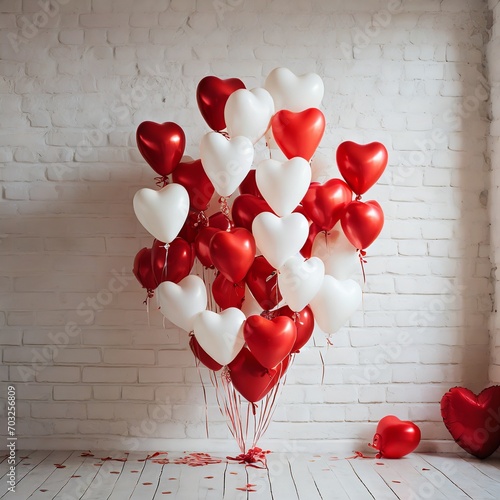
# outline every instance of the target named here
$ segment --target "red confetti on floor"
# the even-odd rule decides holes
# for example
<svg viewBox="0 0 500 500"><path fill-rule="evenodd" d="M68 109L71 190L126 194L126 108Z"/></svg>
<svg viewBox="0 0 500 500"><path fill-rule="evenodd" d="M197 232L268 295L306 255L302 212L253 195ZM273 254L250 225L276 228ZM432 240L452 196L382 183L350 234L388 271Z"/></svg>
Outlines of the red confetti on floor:
<svg viewBox="0 0 500 500"><path fill-rule="evenodd" d="M402 482L398 480L392 480L393 484L394 483L400 484Z"/></svg>
<svg viewBox="0 0 500 500"><path fill-rule="evenodd" d="M57 468L64 468L67 466L60 464L55 464L53 465Z"/></svg>
<svg viewBox="0 0 500 500"><path fill-rule="evenodd" d="M152 463L161 464L169 464L170 462L171 461L167 458L162 458L164 459L157 459L151 460Z"/></svg>
<svg viewBox="0 0 500 500"><path fill-rule="evenodd" d="M378 462L377 461L376 465L384 465L384 463Z"/></svg>
<svg viewBox="0 0 500 500"><path fill-rule="evenodd" d="M194 467L200 466L204 466L210 464L217 464L222 462L222 460L211 457L208 453L191 453L182 457L174 460L174 464L185 464Z"/></svg>
<svg viewBox="0 0 500 500"><path fill-rule="evenodd" d="M148 486L153 484L150 482L143 482L142 484Z"/></svg>
<svg viewBox="0 0 500 500"><path fill-rule="evenodd" d="M137 460L140 462L146 461L153 458L157 457L161 455L168 455L168 452L156 452L151 455L147 455L146 458Z"/></svg>
<svg viewBox="0 0 500 500"><path fill-rule="evenodd" d="M423 471L428 471L431 469L427 468L422 468Z"/></svg>
<svg viewBox="0 0 500 500"><path fill-rule="evenodd" d="M45 489L41 489L38 491L42 492L46 492L49 490Z"/></svg>
<svg viewBox="0 0 500 500"><path fill-rule="evenodd" d="M82 476L80 475L72 475L71 478L79 478Z"/></svg>
<svg viewBox="0 0 500 500"><path fill-rule="evenodd" d="M174 477L170 477L169 480L176 480L178 479Z"/></svg>
<svg viewBox="0 0 500 500"><path fill-rule="evenodd" d="M110 471L110 474L120 474L120 471Z"/></svg>
<svg viewBox="0 0 500 500"><path fill-rule="evenodd" d="M81 453L80 457L94 457L94 453L93 455L89 450L88 452L85 452Z"/></svg>
<svg viewBox="0 0 500 500"><path fill-rule="evenodd" d="M108 457L103 458L99 459L104 462L107 461L113 461L126 462L127 460L127 458L113 458L108 456Z"/></svg>
<svg viewBox="0 0 500 500"><path fill-rule="evenodd" d="M211 479L215 477L213 476L206 476L203 478L207 479Z"/></svg>
<svg viewBox="0 0 500 500"><path fill-rule="evenodd" d="M140 471L138 470L132 470L129 472L133 473L137 473Z"/></svg>
<svg viewBox="0 0 500 500"><path fill-rule="evenodd" d="M237 487L236 490L247 492L255 492L258 490L250 489L252 488L242 487Z"/></svg>
<svg viewBox="0 0 500 500"><path fill-rule="evenodd" d="M236 472L230 472L231 475L238 475L238 473Z"/></svg>
<svg viewBox="0 0 500 500"><path fill-rule="evenodd" d="M100 463L95 463L92 465L97 466L101 466L104 464Z"/></svg>

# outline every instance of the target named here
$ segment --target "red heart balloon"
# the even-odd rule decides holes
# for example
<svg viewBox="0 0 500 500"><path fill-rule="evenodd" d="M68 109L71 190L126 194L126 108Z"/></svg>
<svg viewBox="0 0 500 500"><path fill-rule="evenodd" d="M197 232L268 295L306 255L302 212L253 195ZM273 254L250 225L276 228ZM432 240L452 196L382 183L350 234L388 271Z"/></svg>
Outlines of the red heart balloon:
<svg viewBox="0 0 500 500"><path fill-rule="evenodd" d="M194 243L196 237L199 231L200 227L198 223L198 216L199 212L190 211L188 216L178 236L181 237L190 243Z"/></svg>
<svg viewBox="0 0 500 500"><path fill-rule="evenodd" d="M153 170L161 176L167 176L174 170L180 161L183 155L185 147L185 135L181 127L173 122L166 122L161 124L149 121L144 121L137 127L136 138L138 148L143 157Z"/></svg>
<svg viewBox="0 0 500 500"><path fill-rule="evenodd" d="M251 232L252 226L253 221L257 215L263 212L269 212L274 213L265 200L249 194L243 194L238 196L234 199L231 211L232 217L235 225L246 229Z"/></svg>
<svg viewBox="0 0 500 500"><path fill-rule="evenodd" d="M195 253L192 245L180 237L176 237L170 244L168 248L168 254L164 243L154 239L151 255L152 267L154 276L157 284L158 285L164 281L169 281L177 283L187 276L190 272L194 263ZM165 266L165 256L167 261Z"/></svg>
<svg viewBox="0 0 500 500"><path fill-rule="evenodd" d="M296 353L308 342L312 335L314 328L314 316L311 309L308 305L302 310L298 312L294 312L287 306L283 306L275 311L277 315L290 317L294 321L297 333L297 337L294 345L291 351L292 353Z"/></svg>
<svg viewBox="0 0 500 500"><path fill-rule="evenodd" d="M340 144L336 153L336 158L338 167L341 174L354 193L361 195L374 185L381 176L385 169L388 161L388 153L384 145L378 142L362 145L351 141L347 141Z"/></svg>
<svg viewBox="0 0 500 500"><path fill-rule="evenodd" d="M189 195L190 203L192 209L200 211L206 210L214 193L214 188L203 167L201 160L196 160L189 162L180 162L172 175L173 182L180 184L185 187Z"/></svg>
<svg viewBox="0 0 500 500"><path fill-rule="evenodd" d="M331 179L323 184L312 182L309 188L301 203L307 216L314 223L322 230L329 231L339 221L352 199L352 192L348 185L340 179Z"/></svg>
<svg viewBox="0 0 500 500"><path fill-rule="evenodd" d="M251 169L248 173L244 180L240 183L239 190L240 194L250 194L259 198L263 198L261 193L257 186L256 181L256 169Z"/></svg>
<svg viewBox="0 0 500 500"><path fill-rule="evenodd" d="M189 345L195 357L208 368L211 370L216 371L220 370L223 366L218 363L210 356L205 352L199 344L194 335L192 335L189 342Z"/></svg>
<svg viewBox="0 0 500 500"><path fill-rule="evenodd" d="M309 232L308 237L304 245L300 251L301 255L308 260L312 254L312 249L314 241L317 235L321 230L314 222L309 227Z"/></svg>
<svg viewBox="0 0 500 500"><path fill-rule="evenodd" d="M232 383L235 389L246 399L250 402L255 403L261 400L279 381L279 379L285 371L281 366L277 369L268 369L262 366L255 358L248 348L244 347L235 358L228 366Z"/></svg>
<svg viewBox="0 0 500 500"><path fill-rule="evenodd" d="M286 110L278 111L273 117L271 121L272 133L277 144L288 159L295 157L301 157L309 161L316 150L323 136L325 128L325 118L323 113L317 108L310 108L300 112L296 113Z"/></svg>
<svg viewBox="0 0 500 500"><path fill-rule="evenodd" d="M232 93L237 90L246 88L243 82L237 78L232 78L224 80L218 78L214 76L207 76L202 79L197 86L196 97L198 106L203 117L211 129L218 131L224 130L226 126L224 115L224 110L227 100Z"/></svg>
<svg viewBox="0 0 500 500"><path fill-rule="evenodd" d="M233 227L232 223L228 217L221 212L217 212L209 217L208 222L208 226L217 228L221 230L228 231Z"/></svg>
<svg viewBox="0 0 500 500"><path fill-rule="evenodd" d="M354 247L361 250L366 248L373 243L380 233L383 227L384 221L384 215L381 207L376 201L372 200L367 202L355 201L351 202L347 207L341 219L341 225L346 237Z"/></svg>
<svg viewBox="0 0 500 500"><path fill-rule="evenodd" d="M245 278L246 283L253 296L259 304L265 310L269 310L274 308L282 299L277 283L278 276L276 271L263 256L256 256Z"/></svg>
<svg viewBox="0 0 500 500"><path fill-rule="evenodd" d="M209 244L210 257L215 266L226 278L234 283L240 282L244 279L254 260L256 249L255 241L251 232L243 228L235 228L229 231L220 231L213 235Z"/></svg>
<svg viewBox="0 0 500 500"><path fill-rule="evenodd" d="M234 307L241 309L245 296L245 289L244 282L234 283L226 279L223 274L219 273L212 284L212 292L214 299L219 306L224 310L230 307Z"/></svg>
<svg viewBox="0 0 500 500"><path fill-rule="evenodd" d="M151 261L151 249L145 247L138 252L135 257L133 267L133 272L136 278L143 288L150 290L156 290L157 284L153 272Z"/></svg>
<svg viewBox="0 0 500 500"><path fill-rule="evenodd" d="M274 368L289 355L295 343L297 337L296 328L294 322L288 316L279 316L272 319L267 319L259 315L253 315L248 317L245 323L243 332L246 343L248 347L259 363L265 367L270 369Z"/></svg>
<svg viewBox="0 0 500 500"><path fill-rule="evenodd" d="M194 241L196 255L204 267L213 268L214 265L210 254L210 250L209 246L212 238L215 234L221 231L220 229L213 227L208 226L201 229L196 237L195 242Z"/></svg>
<svg viewBox="0 0 500 500"><path fill-rule="evenodd" d="M455 441L467 452L481 459L488 457L497 450L500 445L500 386L493 386L484 390L477 396L467 388L455 387L446 393L441 400L441 413L445 425Z"/></svg>
<svg viewBox="0 0 500 500"><path fill-rule="evenodd" d="M382 418L377 425L376 433L373 439L372 447L379 450L381 457L391 459L400 458L414 451L420 442L421 434L419 427L412 422L408 421L402 421L396 416L391 415Z"/></svg>

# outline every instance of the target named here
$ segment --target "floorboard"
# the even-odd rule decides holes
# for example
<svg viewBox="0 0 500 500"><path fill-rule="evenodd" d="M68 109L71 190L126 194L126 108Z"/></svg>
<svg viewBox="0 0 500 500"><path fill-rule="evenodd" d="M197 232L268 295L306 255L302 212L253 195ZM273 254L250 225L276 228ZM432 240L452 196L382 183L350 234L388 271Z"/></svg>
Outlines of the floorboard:
<svg viewBox="0 0 500 500"><path fill-rule="evenodd" d="M427 454L413 454L398 460L356 457L344 458L326 454L272 453L267 456L267 467L261 468L247 466L225 459L218 463L191 467L186 461L189 456L172 453L152 456L144 452L17 451L17 478L16 491L14 495L7 490L7 464L5 456L0 457L0 499L24 500L158 500L168 498L183 500L379 500L411 500L415 499L450 500L488 500L500 498L500 460L496 458L480 460L470 456Z"/></svg>

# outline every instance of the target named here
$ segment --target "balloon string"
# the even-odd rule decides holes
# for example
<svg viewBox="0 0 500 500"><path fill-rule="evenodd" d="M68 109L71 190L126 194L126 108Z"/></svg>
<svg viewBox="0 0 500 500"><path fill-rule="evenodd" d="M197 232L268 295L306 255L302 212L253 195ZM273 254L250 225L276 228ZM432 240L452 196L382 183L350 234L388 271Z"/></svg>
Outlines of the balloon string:
<svg viewBox="0 0 500 500"><path fill-rule="evenodd" d="M319 354L321 360L322 368L321 384L322 386L324 382L325 372L325 364L322 352L320 349Z"/></svg>
<svg viewBox="0 0 500 500"><path fill-rule="evenodd" d="M235 429L233 420L231 419L231 415L227 403L227 398L222 398L221 389L217 380L217 374L214 372L210 372L210 377L216 393L216 398L220 412L225 417L227 426L233 437L238 442ZM221 379L222 382L222 376Z"/></svg>
<svg viewBox="0 0 500 500"><path fill-rule="evenodd" d="M204 400L205 410L205 417L206 431L207 439L209 439L209 435L208 414L208 405L205 385L203 379L200 368L200 363L199 359L195 356L194 356L197 369L199 377L202 387ZM190 336L194 335L190 332Z"/></svg>
<svg viewBox="0 0 500 500"><path fill-rule="evenodd" d="M359 250L359 258L363 276L363 281L365 285L366 283L366 276L364 266L367 262L367 260L363 258L366 256L366 251L362 250Z"/></svg>
<svg viewBox="0 0 500 500"><path fill-rule="evenodd" d="M155 183L157 187L162 188L169 184L169 180L167 176L158 176L154 178Z"/></svg>
<svg viewBox="0 0 500 500"><path fill-rule="evenodd" d="M204 227L210 226L209 225L209 220L206 215L204 211L203 210L199 212L197 217L197 221L195 224L195 226L199 226L200 224Z"/></svg>
<svg viewBox="0 0 500 500"><path fill-rule="evenodd" d="M220 205L220 210L229 220L230 218L230 209L227 200L227 198L223 196L221 196L218 201L219 201Z"/></svg>
<svg viewBox="0 0 500 500"><path fill-rule="evenodd" d="M165 256L162 273L161 272L162 280L163 281L167 279L167 263L168 255L170 244L168 243L164 245L165 251Z"/></svg>

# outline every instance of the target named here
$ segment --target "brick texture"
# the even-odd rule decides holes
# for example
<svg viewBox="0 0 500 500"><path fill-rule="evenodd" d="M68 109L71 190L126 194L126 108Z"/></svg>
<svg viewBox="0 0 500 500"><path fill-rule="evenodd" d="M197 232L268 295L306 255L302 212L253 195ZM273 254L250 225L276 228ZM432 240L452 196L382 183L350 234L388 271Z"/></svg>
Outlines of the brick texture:
<svg viewBox="0 0 500 500"><path fill-rule="evenodd" d="M1 371L4 386L9 379L18 386L19 403L23 405L21 447L63 446L129 448L150 438L206 440L203 393L186 334L163 322L153 299L147 314L144 293L130 272L136 251L152 242L133 215L132 196L140 187L154 187L153 174L135 147L135 130L141 121L175 121L186 131L188 156L199 157L199 142L207 128L196 106L196 84L206 75L241 78L249 88L261 86L270 70L281 65L299 74L314 70L324 79L326 93L322 104L328 127L318 152L332 169L334 150L341 141L384 142L390 153L389 165L380 182L366 195L381 202L387 218L381 237L368 250L363 307L327 346L321 335L297 356L267 437L329 443L371 439L377 419L391 413L432 425L432 433L425 435L421 450L453 442L439 419L439 398L448 388L460 384L478 392L490 382L500 383L500 318L491 299L500 283L492 268L498 266L500 243L500 8L498 1L362 1L318 0L314 1L86 0L73 2L4 0L0 6L0 178L2 185L0 204L0 340L4 346ZM212 444L232 439L218 416L213 422ZM214 392L207 381L208 403L214 416ZM53 5L45 14L40 5Z"/></svg>

